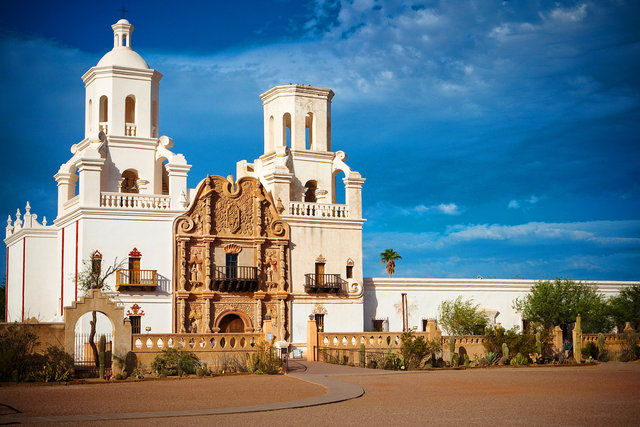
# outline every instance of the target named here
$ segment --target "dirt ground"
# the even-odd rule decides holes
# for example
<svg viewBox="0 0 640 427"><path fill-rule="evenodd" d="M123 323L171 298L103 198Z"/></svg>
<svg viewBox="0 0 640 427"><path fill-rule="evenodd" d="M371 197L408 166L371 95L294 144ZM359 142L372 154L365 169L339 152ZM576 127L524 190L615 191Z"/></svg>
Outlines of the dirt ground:
<svg viewBox="0 0 640 427"><path fill-rule="evenodd" d="M171 417L115 421L120 425L182 425L186 424L219 425L309 425L320 426L353 425L576 425L640 426L640 364L608 363L590 367L473 369L464 371L433 371L384 375L367 374L367 370L351 368L335 378L362 386L366 393L360 398L322 406L243 414L199 416L175 418ZM92 413L96 411L142 411L201 408L213 405L243 406L268 399L298 399L325 392L321 388L290 377L243 376L204 380L185 380L98 386L4 387L0 389L0 402L14 406L27 414L60 413ZM101 394L100 402L87 407L85 402L95 397L96 392ZM82 423L102 426L113 421Z"/></svg>
<svg viewBox="0 0 640 427"><path fill-rule="evenodd" d="M0 387L0 404L7 405L29 416L91 414L191 410L262 404L260 403L290 401L323 394L327 391L324 387L285 376L247 375L227 376L135 382L121 382L63 385L55 385L25 384ZM15 412L0 405L0 414Z"/></svg>

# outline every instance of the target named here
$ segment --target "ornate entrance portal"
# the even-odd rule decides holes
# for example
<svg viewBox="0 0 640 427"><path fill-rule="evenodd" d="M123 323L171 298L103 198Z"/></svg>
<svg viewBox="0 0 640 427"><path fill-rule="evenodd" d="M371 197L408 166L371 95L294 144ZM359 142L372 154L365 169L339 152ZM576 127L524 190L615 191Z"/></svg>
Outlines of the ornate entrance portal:
<svg viewBox="0 0 640 427"><path fill-rule="evenodd" d="M245 330L245 326L243 321L239 315L235 314L227 314L220 320L219 325L220 333L243 333Z"/></svg>
<svg viewBox="0 0 640 427"><path fill-rule="evenodd" d="M289 226L280 217L270 196L256 178L242 177L236 184L231 177L209 176L201 182L188 211L174 221L175 319L174 332L183 333L242 332L261 331L263 321L268 314L274 323L274 335L281 340L288 339L290 326L289 269Z"/></svg>

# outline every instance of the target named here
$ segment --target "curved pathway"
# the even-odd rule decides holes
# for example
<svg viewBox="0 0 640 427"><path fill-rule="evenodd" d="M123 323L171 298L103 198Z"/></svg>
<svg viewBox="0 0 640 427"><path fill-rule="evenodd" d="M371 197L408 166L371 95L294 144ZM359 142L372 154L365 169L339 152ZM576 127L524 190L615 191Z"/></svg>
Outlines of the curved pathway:
<svg viewBox="0 0 640 427"><path fill-rule="evenodd" d="M324 387L327 392L321 395L292 401L265 403L256 405L220 408L145 412L87 414L48 416L32 416L17 414L6 411L0 417L0 424L45 422L50 423L89 421L112 421L116 420L195 416L246 413L269 411L308 407L344 401L360 397L364 394L364 390L361 386L337 380L331 377L354 374L384 374L384 371L372 370L342 366L313 362L290 360L289 365L289 376Z"/></svg>

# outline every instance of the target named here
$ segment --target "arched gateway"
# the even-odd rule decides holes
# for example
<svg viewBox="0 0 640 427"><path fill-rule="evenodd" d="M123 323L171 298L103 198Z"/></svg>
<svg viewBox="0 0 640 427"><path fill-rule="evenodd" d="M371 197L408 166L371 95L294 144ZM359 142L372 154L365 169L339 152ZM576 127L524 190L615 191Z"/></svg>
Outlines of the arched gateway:
<svg viewBox="0 0 640 427"><path fill-rule="evenodd" d="M174 221L174 308L174 333L246 332L261 331L263 320L268 317L274 322L274 335L283 340L288 338L290 325L289 270L289 225L281 219L272 199L257 178L243 177L235 183L232 177L208 176L200 184L188 211Z"/></svg>

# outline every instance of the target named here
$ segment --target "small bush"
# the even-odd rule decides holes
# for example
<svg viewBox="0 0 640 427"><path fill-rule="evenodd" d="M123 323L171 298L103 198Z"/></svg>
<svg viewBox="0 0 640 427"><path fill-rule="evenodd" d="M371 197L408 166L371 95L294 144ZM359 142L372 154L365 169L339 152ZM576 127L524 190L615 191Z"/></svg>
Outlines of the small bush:
<svg viewBox="0 0 640 427"><path fill-rule="evenodd" d="M581 354L584 359L586 359L590 358L594 360L598 360L599 356L599 351L598 347L595 343L591 342L587 342L582 348L581 350Z"/></svg>
<svg viewBox="0 0 640 427"><path fill-rule="evenodd" d="M523 365L527 365L529 363L529 359L521 354L522 353L518 353L515 357L511 359L510 364L513 366Z"/></svg>
<svg viewBox="0 0 640 427"><path fill-rule="evenodd" d="M13 324L0 332L0 380L24 381L29 379L33 372L43 361L33 354L34 349L38 345L37 336L23 325Z"/></svg>
<svg viewBox="0 0 640 427"><path fill-rule="evenodd" d="M427 340L424 336L415 336L415 327L409 331L402 333L401 338L401 345L400 352L403 358L404 364L407 369L414 369L420 367L427 356L430 355L433 361L436 357L436 353L440 352L442 346L440 340Z"/></svg>
<svg viewBox="0 0 640 427"><path fill-rule="evenodd" d="M622 342L621 349L619 356L620 361L626 362L636 360L640 358L640 350L638 335L635 331L632 330L623 332L623 338Z"/></svg>
<svg viewBox="0 0 640 427"><path fill-rule="evenodd" d="M190 352L176 350L178 349L169 348L161 351L154 359L151 365L152 370L156 375L161 376L181 375L194 374L196 369L199 365L199 360L197 356Z"/></svg>
<svg viewBox="0 0 640 427"><path fill-rule="evenodd" d="M277 355L271 342L263 341L256 344L256 351L248 356L247 363L248 372L261 373L272 375L282 373L284 368L282 360Z"/></svg>
<svg viewBox="0 0 640 427"><path fill-rule="evenodd" d="M42 367L33 372L32 377L35 381L46 382L55 382L68 381L70 380L73 367L73 358L59 347L49 346L42 358Z"/></svg>

